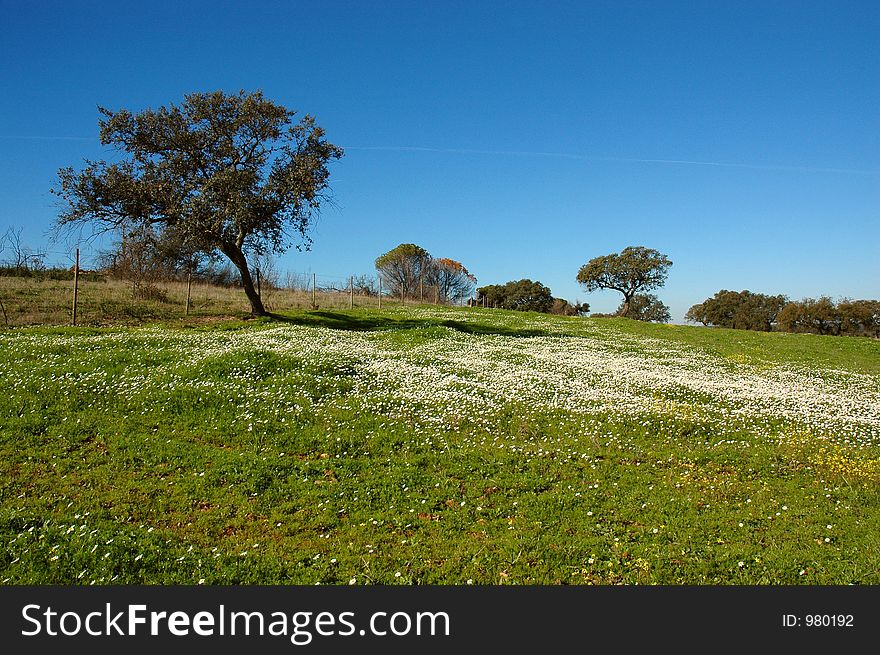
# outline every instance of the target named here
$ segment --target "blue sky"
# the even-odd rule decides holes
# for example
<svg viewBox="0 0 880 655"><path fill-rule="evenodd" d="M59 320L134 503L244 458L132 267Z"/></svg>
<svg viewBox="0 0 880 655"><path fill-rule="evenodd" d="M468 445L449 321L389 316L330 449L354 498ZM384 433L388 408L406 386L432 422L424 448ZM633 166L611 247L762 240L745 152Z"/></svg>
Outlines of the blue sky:
<svg viewBox="0 0 880 655"><path fill-rule="evenodd" d="M417 242L435 255L460 260L485 284L528 277L542 281L558 296L589 301L597 312L614 310L620 295L609 292L585 294L574 281L578 268L592 257L640 244L666 252L674 262L666 287L658 292L679 322L686 309L722 288L804 296L880 298L880 47L880 3L874 2L298 2L0 2L0 114L0 230L22 225L26 242L42 246L59 210L49 190L58 168L109 155L97 144L97 105L136 110L179 101L190 91L261 89L270 99L316 116L331 141L347 149L331 176L336 205L322 212L311 253L292 252L279 262L282 269L338 277L373 271L373 259L401 242ZM64 243L50 247L63 261Z"/></svg>

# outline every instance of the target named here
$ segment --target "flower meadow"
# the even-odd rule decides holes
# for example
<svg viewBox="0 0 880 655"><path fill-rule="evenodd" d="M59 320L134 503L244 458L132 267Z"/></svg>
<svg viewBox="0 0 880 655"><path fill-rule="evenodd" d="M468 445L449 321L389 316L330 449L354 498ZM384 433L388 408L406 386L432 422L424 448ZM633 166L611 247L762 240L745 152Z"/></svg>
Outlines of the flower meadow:
<svg viewBox="0 0 880 655"><path fill-rule="evenodd" d="M5 584L877 584L880 576L880 344L871 340L645 325L623 320L565 318L477 309L397 308L386 311L302 312L271 321L188 327L12 330L0 333L2 432L0 539L0 579Z"/></svg>

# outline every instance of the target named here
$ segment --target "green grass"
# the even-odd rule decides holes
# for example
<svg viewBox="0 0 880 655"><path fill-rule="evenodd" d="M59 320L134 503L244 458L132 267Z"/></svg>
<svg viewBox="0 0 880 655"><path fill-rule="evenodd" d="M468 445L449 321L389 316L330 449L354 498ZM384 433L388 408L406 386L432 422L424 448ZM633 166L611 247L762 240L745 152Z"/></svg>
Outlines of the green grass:
<svg viewBox="0 0 880 655"><path fill-rule="evenodd" d="M770 333L722 328L707 329L691 326L653 324L619 319L607 319L616 322L621 329L633 333L699 347L707 351L736 360L770 364L794 363L821 368L836 368L873 374L880 373L880 363L877 340L864 337L839 337L779 332Z"/></svg>
<svg viewBox="0 0 880 655"><path fill-rule="evenodd" d="M231 321L216 325L180 322L146 328L28 328L0 332L0 471L0 580L7 584L94 583L223 584L619 584L880 584L880 374L880 342L858 339L648 325L620 319L580 319L476 309L396 308L292 312L257 321Z"/></svg>

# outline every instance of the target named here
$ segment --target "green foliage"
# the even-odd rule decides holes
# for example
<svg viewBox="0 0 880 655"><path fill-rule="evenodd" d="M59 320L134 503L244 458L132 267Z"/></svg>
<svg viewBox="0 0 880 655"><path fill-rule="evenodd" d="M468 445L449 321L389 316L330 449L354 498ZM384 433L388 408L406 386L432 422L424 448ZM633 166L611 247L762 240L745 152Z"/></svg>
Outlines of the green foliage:
<svg viewBox="0 0 880 655"><path fill-rule="evenodd" d="M763 331L771 331L777 320L777 316L788 300L782 295L771 296L746 290L740 292L721 290L714 297L691 307L685 315L686 320L713 326Z"/></svg>
<svg viewBox="0 0 880 655"><path fill-rule="evenodd" d="M74 273L73 268L54 268L30 269L25 269L8 266L0 266L0 277L15 277L26 278L34 280L43 280L66 281L73 279ZM104 274L96 271L86 271L80 270L79 277L80 281L102 282L106 282L108 277Z"/></svg>
<svg viewBox="0 0 880 655"><path fill-rule="evenodd" d="M788 332L806 332L827 335L840 335L843 324L843 316L829 296L824 296L817 299L807 298L798 302L790 302L783 307L778 316L779 329Z"/></svg>
<svg viewBox="0 0 880 655"><path fill-rule="evenodd" d="M112 162L88 161L81 172L68 167L60 170L58 187L52 191L67 205L58 218L59 227L84 222L105 230L125 229L133 224L153 226L163 242L196 251L223 253L238 270L254 314L266 313L254 287L247 261L247 253L280 252L290 246L290 234L297 235L297 248L310 246L309 230L328 191L328 163L341 157L343 150L324 140L324 132L308 114L294 124L295 112L266 99L261 92L230 94L219 92L186 94L183 104L136 112L99 108L104 118L99 122L101 142L123 155Z"/></svg>
<svg viewBox="0 0 880 655"><path fill-rule="evenodd" d="M671 320L671 316L669 307L663 303L653 294L634 294L631 300L626 317L631 319L649 322L667 323ZM624 312L624 303L621 303L616 312L618 316L623 316Z"/></svg>
<svg viewBox="0 0 880 655"><path fill-rule="evenodd" d="M853 300L845 299L838 303L837 308L842 320L841 333L849 335L864 335L876 338L880 337L880 300Z"/></svg>
<svg viewBox="0 0 880 655"><path fill-rule="evenodd" d="M808 298L800 301L789 301L782 295L771 296L747 291L738 292L721 290L713 297L691 307L685 315L687 321L713 326L762 331L778 330L786 332L809 333L827 335L880 336L880 300L841 300L838 304L826 296L815 299Z"/></svg>
<svg viewBox="0 0 880 655"><path fill-rule="evenodd" d="M477 289L479 305L484 297L488 307L520 311L529 311L550 313L554 305L554 299L549 288L540 283L527 279L511 281L503 285L488 285Z"/></svg>
<svg viewBox="0 0 880 655"><path fill-rule="evenodd" d="M580 268L577 278L587 292L603 289L611 289L621 292L624 298L620 313L621 316L628 316L632 299L637 292L643 292L658 288L664 284L668 275L668 269L673 265L667 256L655 250L640 246L629 246L618 253L596 257Z"/></svg>

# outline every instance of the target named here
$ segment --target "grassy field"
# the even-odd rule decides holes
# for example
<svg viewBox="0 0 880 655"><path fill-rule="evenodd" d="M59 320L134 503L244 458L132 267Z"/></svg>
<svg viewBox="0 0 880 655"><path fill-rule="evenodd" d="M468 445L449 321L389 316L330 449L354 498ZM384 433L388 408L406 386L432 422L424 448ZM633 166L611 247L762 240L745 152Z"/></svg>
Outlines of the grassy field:
<svg viewBox="0 0 880 655"><path fill-rule="evenodd" d="M131 282L111 278L105 280L83 279L78 283L77 326L141 325L158 321L174 322L201 320L214 323L220 315L229 318L242 318L250 313L250 306L242 290L196 282L192 284L190 315L186 316L186 282L164 281L155 283L152 297L134 293ZM18 327L38 325L70 325L72 317L73 281L0 276L0 327ZM310 291L263 287L262 296L266 309L271 312L311 308L313 299ZM327 309L348 309L351 301L355 308L373 308L377 306L377 297L355 295L351 300L347 292L319 291L315 295L317 307ZM398 304L395 300L383 299L383 306Z"/></svg>
<svg viewBox="0 0 880 655"><path fill-rule="evenodd" d="M3 583L322 584L880 584L880 343L870 340L642 324L620 319L581 319L488 310L421 307L291 312L267 321L187 322L141 327L15 329L0 332L0 450L0 579Z"/></svg>

